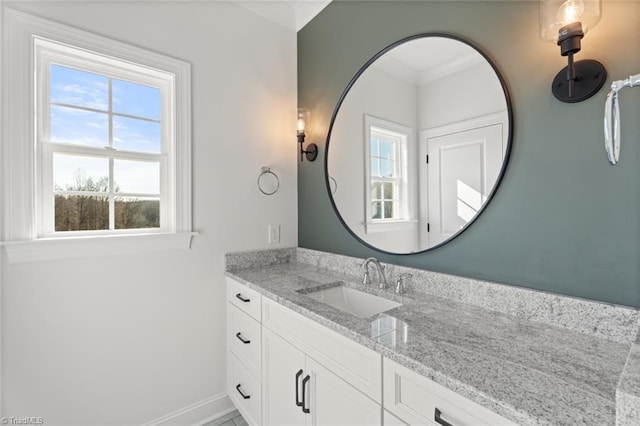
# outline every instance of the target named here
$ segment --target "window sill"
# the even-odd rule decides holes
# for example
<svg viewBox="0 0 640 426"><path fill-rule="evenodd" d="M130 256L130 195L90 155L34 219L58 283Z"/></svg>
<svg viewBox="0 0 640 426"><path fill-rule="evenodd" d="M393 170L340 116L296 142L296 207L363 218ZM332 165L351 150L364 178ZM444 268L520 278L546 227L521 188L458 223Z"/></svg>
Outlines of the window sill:
<svg viewBox="0 0 640 426"><path fill-rule="evenodd" d="M416 226L418 221L416 220L384 220L386 221L372 222L365 222L365 231L367 234L374 233L391 232L393 231L408 230Z"/></svg>
<svg viewBox="0 0 640 426"><path fill-rule="evenodd" d="M46 238L34 240L7 242L0 243L5 249L10 264L29 263L114 255L126 255L169 250L190 249L191 241L196 232L125 235L93 236L59 238Z"/></svg>

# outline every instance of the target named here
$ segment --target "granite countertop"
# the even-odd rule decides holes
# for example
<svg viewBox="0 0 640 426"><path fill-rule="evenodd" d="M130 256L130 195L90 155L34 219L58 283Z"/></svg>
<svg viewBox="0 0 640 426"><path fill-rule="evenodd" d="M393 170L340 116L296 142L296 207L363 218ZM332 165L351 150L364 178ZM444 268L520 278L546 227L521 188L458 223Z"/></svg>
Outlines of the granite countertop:
<svg viewBox="0 0 640 426"><path fill-rule="evenodd" d="M291 309L441 384L515 422L524 425L613 425L616 421L616 389L632 347L632 343L621 343L551 325L533 322L503 313L418 292L410 292L399 297L390 290L379 290L374 286L364 286L358 283L358 278L308 264L285 263L276 265L252 267L227 271L227 275ZM303 294L317 287L341 284L401 302L402 306L366 319L361 319L311 299Z"/></svg>

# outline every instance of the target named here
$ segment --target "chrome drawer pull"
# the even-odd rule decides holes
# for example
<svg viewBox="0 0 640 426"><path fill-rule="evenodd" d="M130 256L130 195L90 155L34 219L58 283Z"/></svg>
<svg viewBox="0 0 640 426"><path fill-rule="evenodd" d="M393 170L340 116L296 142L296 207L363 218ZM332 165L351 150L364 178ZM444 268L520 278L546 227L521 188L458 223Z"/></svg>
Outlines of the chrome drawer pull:
<svg viewBox="0 0 640 426"><path fill-rule="evenodd" d="M453 426L452 424L448 422L441 418L441 411L437 408L435 408L434 419L437 423L443 426Z"/></svg>
<svg viewBox="0 0 640 426"><path fill-rule="evenodd" d="M241 333L239 331L235 336L244 344L248 344L252 341L249 340L246 340L241 337Z"/></svg>
<svg viewBox="0 0 640 426"><path fill-rule="evenodd" d="M241 384L238 384L236 387L236 389L241 396L245 399L250 399L250 395L245 395L242 391L240 387L241 387Z"/></svg>

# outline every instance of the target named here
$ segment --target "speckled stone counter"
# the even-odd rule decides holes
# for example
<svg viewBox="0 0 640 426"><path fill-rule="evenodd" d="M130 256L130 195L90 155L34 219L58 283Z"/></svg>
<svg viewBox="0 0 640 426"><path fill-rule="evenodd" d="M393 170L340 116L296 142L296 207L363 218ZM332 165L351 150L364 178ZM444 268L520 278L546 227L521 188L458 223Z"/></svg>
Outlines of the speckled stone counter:
<svg viewBox="0 0 640 426"><path fill-rule="evenodd" d="M346 258L332 261L332 268L318 266L316 253L301 248L227 255L227 275L291 309L374 350L395 361L522 425L616 425L616 400L625 407L624 421L619 407L619 424L637 424L637 403L640 398L640 345L636 341L638 322L637 310L616 307L616 311L597 314L605 318L614 317L613 324L602 325L597 332L591 333L572 328L570 323L579 322L579 317L567 322L569 326L557 326L553 322L566 323L566 319L541 322L532 320L523 315L507 313L423 291L429 285L421 280L417 270L410 291L400 297L389 290L379 290L372 286L362 286L354 272L359 270L363 259ZM341 284L401 302L401 306L366 319L361 319L318 302L304 295L316 288ZM387 269L389 275L406 271L404 267L393 271L391 265ZM586 314L595 312L599 308L586 305ZM499 292L492 302L497 305L501 303ZM611 338L605 338L603 330L611 330ZM581 310L570 312L574 318ZM355 270L350 265L355 262L358 266ZM565 305L556 301L556 307ZM558 316L566 315L560 310Z"/></svg>
<svg viewBox="0 0 640 426"><path fill-rule="evenodd" d="M617 416L617 426L638 426L640 423L640 333L629 353L625 367L616 392Z"/></svg>

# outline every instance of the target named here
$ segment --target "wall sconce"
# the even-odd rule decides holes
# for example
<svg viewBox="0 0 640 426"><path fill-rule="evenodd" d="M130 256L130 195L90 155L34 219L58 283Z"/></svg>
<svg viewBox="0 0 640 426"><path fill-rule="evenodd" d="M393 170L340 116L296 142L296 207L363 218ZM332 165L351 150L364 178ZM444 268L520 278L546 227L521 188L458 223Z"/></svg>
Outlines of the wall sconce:
<svg viewBox="0 0 640 426"><path fill-rule="evenodd" d="M600 62L593 60L582 60L574 63L573 55L581 50L581 40L587 32L599 22L601 15L601 0L540 0L540 37L545 41L552 41L561 47L561 56L568 56L568 66L559 72L554 79L552 85L552 92L557 99L563 102L573 103L580 102L589 98L599 91L604 84L607 74L605 68Z"/></svg>
<svg viewBox="0 0 640 426"><path fill-rule="evenodd" d="M309 127L310 119L310 112L308 109L300 108L297 111L297 139L300 146L300 161L304 161L305 155L308 161L314 161L317 157L318 151L318 146L314 143L308 144L306 151L303 147L304 140L306 135L305 130Z"/></svg>

